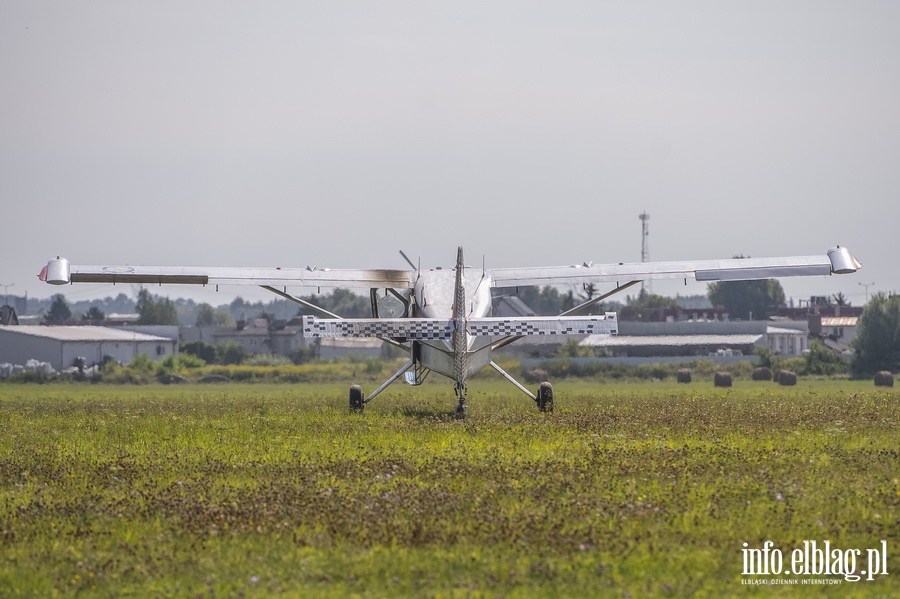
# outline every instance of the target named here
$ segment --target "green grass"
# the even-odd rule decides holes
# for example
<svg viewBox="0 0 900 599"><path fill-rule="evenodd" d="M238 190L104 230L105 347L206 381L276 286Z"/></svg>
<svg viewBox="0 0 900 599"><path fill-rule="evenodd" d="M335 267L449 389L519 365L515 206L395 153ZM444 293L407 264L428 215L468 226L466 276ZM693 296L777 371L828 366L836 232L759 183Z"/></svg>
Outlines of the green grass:
<svg viewBox="0 0 900 599"><path fill-rule="evenodd" d="M726 392L707 383L608 384L562 381L556 385L556 413L540 414L529 400L503 382L477 380L470 385L470 417L459 422L450 415L455 403L450 385L393 386L360 414L348 414L345 386L240 384L214 386L0 385L0 595L7 596L309 596L509 597L658 596L896 596L900 591L900 455L897 430L900 402L897 392L854 381L808 381L791 388L742 380ZM830 541L834 548L877 548L883 538L888 544L888 577L833 586L751 587L742 584L742 543L757 548L770 539L787 554L805 540Z"/></svg>

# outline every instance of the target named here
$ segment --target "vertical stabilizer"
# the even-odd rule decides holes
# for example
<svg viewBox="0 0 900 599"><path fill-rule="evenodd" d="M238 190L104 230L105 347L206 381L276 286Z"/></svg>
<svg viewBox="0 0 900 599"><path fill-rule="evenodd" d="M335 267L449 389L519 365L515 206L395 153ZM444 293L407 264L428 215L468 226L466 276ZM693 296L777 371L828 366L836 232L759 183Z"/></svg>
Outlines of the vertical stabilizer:
<svg viewBox="0 0 900 599"><path fill-rule="evenodd" d="M463 249L460 245L458 251L455 278L454 299L452 318L455 326L452 337L452 347L454 359L454 371L459 402L457 413L462 415L465 411L465 384L468 367L467 362L466 301L464 283L464 268Z"/></svg>

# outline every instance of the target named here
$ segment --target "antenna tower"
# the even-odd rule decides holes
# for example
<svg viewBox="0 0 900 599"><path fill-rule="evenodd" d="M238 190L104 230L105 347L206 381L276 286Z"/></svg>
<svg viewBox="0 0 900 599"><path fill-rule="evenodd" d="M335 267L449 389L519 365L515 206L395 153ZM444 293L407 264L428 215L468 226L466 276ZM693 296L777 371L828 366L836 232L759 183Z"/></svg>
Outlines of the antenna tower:
<svg viewBox="0 0 900 599"><path fill-rule="evenodd" d="M639 218L642 222L642 230L641 263L649 262L649 214L644 211L639 216ZM642 281L642 290L649 294L652 290L650 281Z"/></svg>

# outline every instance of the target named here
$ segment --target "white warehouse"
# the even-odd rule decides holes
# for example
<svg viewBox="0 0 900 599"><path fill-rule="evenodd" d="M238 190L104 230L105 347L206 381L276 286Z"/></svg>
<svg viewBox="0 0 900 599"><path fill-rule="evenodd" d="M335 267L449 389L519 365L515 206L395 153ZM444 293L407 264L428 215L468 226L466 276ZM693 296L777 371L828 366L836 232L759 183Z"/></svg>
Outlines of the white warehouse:
<svg viewBox="0 0 900 599"><path fill-rule="evenodd" d="M154 360L160 360L177 353L177 340L118 329L95 326L0 326L0 363L25 364L30 358L50 363L54 369L60 370L72 367L77 357L84 357L87 365L98 363L108 356L122 363L129 363L136 355L143 354Z"/></svg>

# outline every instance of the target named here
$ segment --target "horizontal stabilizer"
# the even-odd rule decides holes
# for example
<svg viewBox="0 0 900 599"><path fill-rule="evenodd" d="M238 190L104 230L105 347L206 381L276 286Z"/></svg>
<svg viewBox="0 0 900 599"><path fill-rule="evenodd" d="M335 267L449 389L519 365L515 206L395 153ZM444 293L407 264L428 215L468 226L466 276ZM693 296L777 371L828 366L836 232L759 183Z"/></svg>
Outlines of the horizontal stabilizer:
<svg viewBox="0 0 900 599"><path fill-rule="evenodd" d="M589 316L556 317L484 318L474 318L467 320L467 332L474 336L520 336L543 335L566 335L617 334L617 322L616 313L611 312L603 315Z"/></svg>
<svg viewBox="0 0 900 599"><path fill-rule="evenodd" d="M419 318L403 318L387 319L367 318L323 319L305 315L303 327L304 337L313 338L355 337L430 340L450 339L453 329L452 321L445 319Z"/></svg>
<svg viewBox="0 0 900 599"><path fill-rule="evenodd" d="M450 340L454 327L453 320L428 318L399 318L389 319L367 318L327 319L304 315L303 326L304 337L312 338L361 337L418 340ZM617 334L617 319L615 313L610 312L603 315L562 317L472 318L466 320L466 332L472 336L498 336L567 335Z"/></svg>

